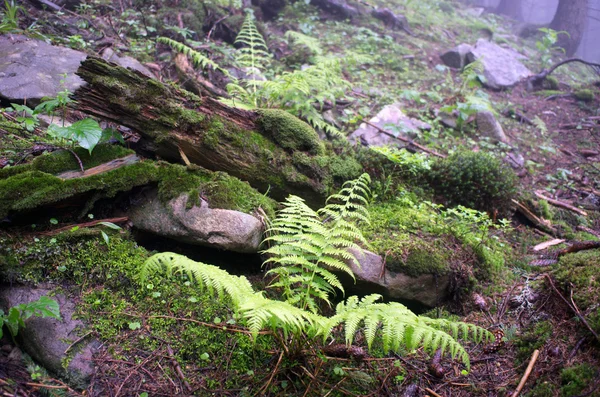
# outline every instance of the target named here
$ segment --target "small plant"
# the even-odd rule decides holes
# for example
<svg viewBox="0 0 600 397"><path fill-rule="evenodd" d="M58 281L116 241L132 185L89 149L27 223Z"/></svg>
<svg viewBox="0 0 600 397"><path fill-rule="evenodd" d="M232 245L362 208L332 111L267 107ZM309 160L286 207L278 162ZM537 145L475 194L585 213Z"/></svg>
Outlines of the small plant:
<svg viewBox="0 0 600 397"><path fill-rule="evenodd" d="M13 338L17 336L19 329L25 327L25 321L33 316L45 318L48 317L60 319L60 312L58 303L56 301L45 296L41 296L37 301L21 304L10 308L7 315L0 309L0 339L3 335L3 331L2 327L6 326Z"/></svg>
<svg viewBox="0 0 600 397"><path fill-rule="evenodd" d="M556 51L561 51L563 54L565 51L563 48L554 46L558 40L558 35L563 34L569 35L566 31L562 31L558 32L552 29L548 28L539 28L538 30L544 34L540 40L536 41L536 46L538 50L541 54L541 60L542 68L549 66L552 62L552 53Z"/></svg>
<svg viewBox="0 0 600 397"><path fill-rule="evenodd" d="M440 159L433 164L430 174L431 184L439 195L450 205L460 205L497 215L504 216L510 214L511 199L515 197L517 190L517 178L513 171L491 155L479 152L458 152L445 159Z"/></svg>
<svg viewBox="0 0 600 397"><path fill-rule="evenodd" d="M21 6L15 4L14 0L9 1L5 0L4 3L4 10L2 10L2 19L0 22L0 33L8 33L13 32L18 30L18 13L22 10Z"/></svg>

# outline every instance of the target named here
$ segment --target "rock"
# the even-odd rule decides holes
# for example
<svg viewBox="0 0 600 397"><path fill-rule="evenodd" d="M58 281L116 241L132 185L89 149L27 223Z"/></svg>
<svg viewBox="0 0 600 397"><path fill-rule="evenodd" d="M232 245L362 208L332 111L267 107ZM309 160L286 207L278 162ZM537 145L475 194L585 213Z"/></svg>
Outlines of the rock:
<svg viewBox="0 0 600 397"><path fill-rule="evenodd" d="M485 11L485 8L483 7L471 7L473 8L468 8L464 10L464 13L467 15L477 18L481 17Z"/></svg>
<svg viewBox="0 0 600 397"><path fill-rule="evenodd" d="M120 66L138 71L147 76L151 78L155 77L151 71L143 65L137 60L129 56L125 56L119 57L110 47L105 49L102 53L102 58L107 61L115 63Z"/></svg>
<svg viewBox="0 0 600 397"><path fill-rule="evenodd" d="M189 244L193 244L242 253L257 253L262 237L263 224L254 216L237 211L221 209L210 209L206 201L201 200L200 206L192 206L188 209L188 195L184 194L169 201L166 205L161 202L155 194L149 194L148 198L141 204L132 209L129 215L134 227L154 234Z"/></svg>
<svg viewBox="0 0 600 397"><path fill-rule="evenodd" d="M54 97L65 88L73 92L84 84L83 80L74 74L81 62L88 56L84 53L63 47L53 46L42 41L29 39L25 36L12 34L0 36L0 97L4 98L9 102L23 103L26 99L28 105L32 107L40 103L42 97ZM66 78L62 76L66 73Z"/></svg>
<svg viewBox="0 0 600 397"><path fill-rule="evenodd" d="M378 8L371 11L371 15L375 18L380 20L384 22L385 26L392 29L403 30L412 35L413 34L409 27L407 18L403 15L398 14L394 14L390 9L386 8Z"/></svg>
<svg viewBox="0 0 600 397"><path fill-rule="evenodd" d="M413 139L417 136L419 130L427 130L432 129L430 125L419 120L407 116L397 104L392 104L384 107L375 117L370 120L371 123L391 133L397 133L387 125L392 124L397 126L399 131L398 134ZM367 146L378 146L401 143L401 141L380 131L376 128L365 123L362 123L359 128L348 136L349 141L354 144L358 142L362 143Z"/></svg>
<svg viewBox="0 0 600 397"><path fill-rule="evenodd" d="M452 49L446 52L440 56L441 59L446 66L457 69L462 69L467 63L467 54L472 50L472 46L463 43Z"/></svg>
<svg viewBox="0 0 600 397"><path fill-rule="evenodd" d="M489 137L497 141L505 143L510 143L504 132L502 127L494 115L491 111L479 111L476 115L477 129L480 135Z"/></svg>
<svg viewBox="0 0 600 397"><path fill-rule="evenodd" d="M86 388L94 370L92 356L100 344L96 340L90 341L85 339L72 348L67 356L65 352L70 345L81 337L84 324L72 317L75 311L75 304L62 294L58 294L51 297L60 304L61 320L50 318L31 317L26 323L26 328L20 328L17 337L21 344L21 348L42 366L54 374L67 380L72 387ZM5 312L13 306L38 300L42 296L51 296L54 292L54 288L47 286L37 288L25 286L0 286L0 306ZM64 362L68 362L67 368L62 367Z"/></svg>
<svg viewBox="0 0 600 397"><path fill-rule="evenodd" d="M401 273L393 272L387 269L382 274L383 260L381 256L366 250L360 251L353 249L348 249L356 258L361 267L351 263L350 266L356 278L357 283L366 289L374 289L387 299L393 299L415 301L421 304L431 307L436 306L440 300L445 299L448 295L448 288L450 284L450 275L442 275L424 274L417 277L412 277Z"/></svg>
<svg viewBox="0 0 600 397"><path fill-rule="evenodd" d="M513 169L517 170L523 168L525 163L525 159L523 155L518 152L514 151L515 152L508 153L504 159L504 161L510 165Z"/></svg>
<svg viewBox="0 0 600 397"><path fill-rule="evenodd" d="M518 83L522 79L527 77L532 74L516 57L514 51L503 48L494 43L484 39L479 39L476 44L467 55L467 59L469 63L480 59L484 69L484 75L486 80L483 84L493 89L503 89L511 87Z"/></svg>
<svg viewBox="0 0 600 397"><path fill-rule="evenodd" d="M314 5L343 19L352 19L360 14L357 8L351 6L344 0L313 0L310 5Z"/></svg>
<svg viewBox="0 0 600 397"><path fill-rule="evenodd" d="M444 126L448 128L457 129L458 127L458 118L456 114L452 114L447 112L443 112L436 109L434 112L435 116L438 118L440 123Z"/></svg>

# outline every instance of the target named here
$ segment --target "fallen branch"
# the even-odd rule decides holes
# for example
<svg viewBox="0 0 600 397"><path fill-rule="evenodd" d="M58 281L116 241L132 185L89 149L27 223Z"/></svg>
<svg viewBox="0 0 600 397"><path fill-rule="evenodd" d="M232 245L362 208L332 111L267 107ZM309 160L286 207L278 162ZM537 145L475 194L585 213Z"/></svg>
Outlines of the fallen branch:
<svg viewBox="0 0 600 397"><path fill-rule="evenodd" d="M588 216L587 212L586 212L567 203L547 197L538 191L536 191L535 194L538 198L545 200L550 204L559 207L570 210L579 214L583 216Z"/></svg>
<svg viewBox="0 0 600 397"><path fill-rule="evenodd" d="M368 121L363 121L368 125L389 136L410 144L421 150L425 152L441 158L446 158L447 156L436 152L425 147L417 143L410 139L398 136Z"/></svg>
<svg viewBox="0 0 600 397"><path fill-rule="evenodd" d="M533 87L540 86L544 79L552 73L559 67L569 63L576 62L582 63L589 66L596 68L600 68L600 64L589 62L582 59L576 58L569 58L558 63L554 65L549 69L544 69L543 71L536 75L529 77L528 81Z"/></svg>
<svg viewBox="0 0 600 397"><path fill-rule="evenodd" d="M537 348L533 353L527 368L517 388L511 397L517 397L523 388L530 375L537 360L539 356L539 351Z"/></svg>
<svg viewBox="0 0 600 397"><path fill-rule="evenodd" d="M579 225L576 229L580 231L583 231L593 235L599 238L600 238L600 231L597 231L593 229L583 226Z"/></svg>
<svg viewBox="0 0 600 397"><path fill-rule="evenodd" d="M442 397L442 396L431 389L426 387L426 388L423 389L425 390L429 393L435 397Z"/></svg>
<svg viewBox="0 0 600 397"><path fill-rule="evenodd" d="M555 239L548 241L538 244L532 248L534 251L538 251L543 250L549 247L560 244L566 241L565 239Z"/></svg>
<svg viewBox="0 0 600 397"><path fill-rule="evenodd" d="M50 236L61 233L61 232L73 229L74 227L83 228L87 228L95 226L103 222L105 222L117 224L126 222L130 219L127 217L119 217L117 218L113 218L101 219L79 224L73 224L56 229L47 232L41 233L41 235Z"/></svg>
<svg viewBox="0 0 600 397"><path fill-rule="evenodd" d="M170 345L167 345L167 351L177 374L188 392L189 392L193 391L189 383L184 375L180 365L178 361L176 359L174 355L174 353Z"/></svg>
<svg viewBox="0 0 600 397"><path fill-rule="evenodd" d="M537 216L523 204L513 199L510 200L517 206L517 210L523 215L539 229L554 236L558 235L557 234L557 230L551 226L550 222L544 219Z"/></svg>

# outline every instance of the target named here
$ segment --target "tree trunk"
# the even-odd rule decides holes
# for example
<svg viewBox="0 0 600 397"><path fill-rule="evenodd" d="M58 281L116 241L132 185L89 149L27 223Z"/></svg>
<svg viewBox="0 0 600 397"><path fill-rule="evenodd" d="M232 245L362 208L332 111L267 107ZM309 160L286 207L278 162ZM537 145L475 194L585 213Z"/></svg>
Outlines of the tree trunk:
<svg viewBox="0 0 600 397"><path fill-rule="evenodd" d="M328 165L335 155L327 156L323 154L323 145L315 131L307 124L284 111L270 110L248 111L229 107L210 97L199 98L195 95L171 85L166 85L135 72L106 62L98 58L90 57L82 62L77 74L88 83L74 93L78 110L134 129L141 135L140 148L169 161L192 163L213 171L223 171L248 182L259 191L267 192L276 199L282 199L289 194L296 194L306 199L310 204L321 205L334 178ZM292 145L299 137L300 141Z"/></svg>
<svg viewBox="0 0 600 397"><path fill-rule="evenodd" d="M497 7L494 12L497 14L505 15L516 20L523 21L522 8L522 0L502 0Z"/></svg>
<svg viewBox="0 0 600 397"><path fill-rule="evenodd" d="M559 34L557 45L565 50L566 55L570 57L574 55L580 43L584 33L587 21L588 4L588 0L559 0L558 8L553 20L550 24L550 28L559 32L563 31L569 34Z"/></svg>

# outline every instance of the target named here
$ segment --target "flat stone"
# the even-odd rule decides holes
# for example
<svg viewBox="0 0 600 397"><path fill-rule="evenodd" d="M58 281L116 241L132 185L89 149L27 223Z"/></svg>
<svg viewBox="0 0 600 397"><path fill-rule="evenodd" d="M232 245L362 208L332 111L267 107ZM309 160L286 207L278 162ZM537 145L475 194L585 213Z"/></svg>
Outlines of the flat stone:
<svg viewBox="0 0 600 397"><path fill-rule="evenodd" d="M155 77L150 70L143 65L137 60L129 56L118 56L110 47L105 49L102 53L102 58L110 62L116 63L117 65L134 70L138 71L148 77L153 78Z"/></svg>
<svg viewBox="0 0 600 397"><path fill-rule="evenodd" d="M370 289L376 290L387 299L393 299L417 302L426 306L433 307L448 297L448 292L450 284L450 275L444 275L424 274L417 277L413 277L400 273L390 271L386 268L382 274L384 264L382 256L366 250L348 249L356 258L360 266L353 263L349 263L358 283L361 283Z"/></svg>
<svg viewBox="0 0 600 397"><path fill-rule="evenodd" d="M505 49L490 41L485 39L479 39L476 44L467 55L467 59L469 63L480 59L484 69L484 76L486 80L483 84L492 89L504 89L509 88L515 85L521 80L531 75L531 71L524 66L518 59L514 50Z"/></svg>
<svg viewBox="0 0 600 397"><path fill-rule="evenodd" d="M369 122L391 133L407 138L414 139L418 134L419 130L431 130L431 125L416 119L408 117L402 110L398 104L386 105L375 117L373 117ZM401 141L380 131L376 128L363 122L360 127L347 137L351 143L359 142L369 146L398 145ZM393 130L389 125L398 126Z"/></svg>
<svg viewBox="0 0 600 397"><path fill-rule="evenodd" d="M254 216L237 211L221 209L211 209L206 201L201 200L200 206L192 206L188 208L188 196L184 194L170 201L166 205L161 202L155 194L151 194L143 203L133 208L129 215L131 221L136 228L164 237L190 244L205 246L242 253L256 253L262 240L263 224Z"/></svg>
<svg viewBox="0 0 600 397"><path fill-rule="evenodd" d="M84 84L83 80L75 74L81 62L88 56L84 53L64 47L53 46L42 41L30 39L24 35L0 35L0 96L11 102L21 103L26 101L30 108L40 103L43 97L55 97L60 91L67 89L73 92Z"/></svg>

